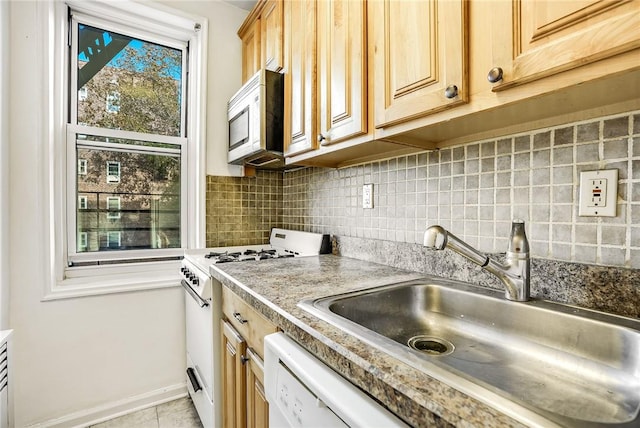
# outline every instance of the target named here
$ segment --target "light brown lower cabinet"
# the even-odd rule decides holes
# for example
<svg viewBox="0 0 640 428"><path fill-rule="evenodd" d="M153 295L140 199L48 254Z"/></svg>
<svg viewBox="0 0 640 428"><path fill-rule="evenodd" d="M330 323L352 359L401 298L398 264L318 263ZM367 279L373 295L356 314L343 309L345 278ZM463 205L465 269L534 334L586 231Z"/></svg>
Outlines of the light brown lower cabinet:
<svg viewBox="0 0 640 428"><path fill-rule="evenodd" d="M223 342L222 347L223 352L222 365L222 377L223 392L222 396L223 406L223 428L246 428L246 392L245 355L247 347L246 342L238 332L226 321L221 321L223 334L222 339Z"/></svg>
<svg viewBox="0 0 640 428"><path fill-rule="evenodd" d="M267 428L269 411L264 389L264 368L262 359L264 354L264 336L279 331L277 327L265 318L227 288L223 287L222 298L223 314L225 319L221 320L223 359L222 357L223 415L223 428Z"/></svg>
<svg viewBox="0 0 640 428"><path fill-rule="evenodd" d="M264 367L262 359L250 349L247 350L248 357L246 375L247 422L247 428L268 428L269 408L265 393L263 381L264 381Z"/></svg>
<svg viewBox="0 0 640 428"><path fill-rule="evenodd" d="M263 385L264 379L263 361L252 349L247 347L247 343L241 335L235 330L231 324L222 320L224 357L223 362L223 427L228 428L268 428L268 406Z"/></svg>

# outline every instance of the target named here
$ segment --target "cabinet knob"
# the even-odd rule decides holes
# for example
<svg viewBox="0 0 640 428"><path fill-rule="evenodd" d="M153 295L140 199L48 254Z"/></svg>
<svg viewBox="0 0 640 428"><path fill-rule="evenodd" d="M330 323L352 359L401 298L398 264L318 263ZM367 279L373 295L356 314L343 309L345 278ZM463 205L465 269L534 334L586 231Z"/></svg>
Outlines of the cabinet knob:
<svg viewBox="0 0 640 428"><path fill-rule="evenodd" d="M447 87L445 91L445 97L449 99L452 99L458 96L458 87L455 85L451 85Z"/></svg>
<svg viewBox="0 0 640 428"><path fill-rule="evenodd" d="M325 136L321 135L323 134L318 134L317 139L318 142L321 142L326 140Z"/></svg>
<svg viewBox="0 0 640 428"><path fill-rule="evenodd" d="M243 355L241 355L240 358L242 364L248 363L247 362L251 359Z"/></svg>
<svg viewBox="0 0 640 428"><path fill-rule="evenodd" d="M487 76L488 81L492 83L495 83L501 81L503 77L503 72L502 68L498 67L493 67L489 72Z"/></svg>

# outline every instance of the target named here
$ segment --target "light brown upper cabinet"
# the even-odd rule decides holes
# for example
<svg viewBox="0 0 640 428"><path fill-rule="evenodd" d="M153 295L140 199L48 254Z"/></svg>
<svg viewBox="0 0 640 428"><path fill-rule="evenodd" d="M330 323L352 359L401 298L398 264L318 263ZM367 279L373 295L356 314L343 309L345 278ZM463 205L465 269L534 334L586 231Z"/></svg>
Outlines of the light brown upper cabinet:
<svg viewBox="0 0 640 428"><path fill-rule="evenodd" d="M261 54L260 39L261 35L260 28L260 19L256 19L247 25L242 27L240 32L238 33L242 41L242 78L243 84L252 76L260 69L261 61Z"/></svg>
<svg viewBox="0 0 640 428"><path fill-rule="evenodd" d="M238 31L238 35L242 41L242 79L244 83L259 70L263 68L273 71L280 71L283 67L283 0L261 0L256 5Z"/></svg>
<svg viewBox="0 0 640 428"><path fill-rule="evenodd" d="M285 74L284 87L285 94L284 119L284 150L286 156L298 155L318 148L317 134L318 130L316 79L316 1L286 1L284 5Z"/></svg>
<svg viewBox="0 0 640 428"><path fill-rule="evenodd" d="M430 108L435 104L400 102L421 97L410 92L417 86L410 86L427 74L429 62L423 60L421 73L408 53L403 65L395 67L401 55L394 55L393 44L380 44L381 33L389 39L402 30L399 24L387 30L377 29L380 19L371 20L370 27L376 35L375 76L385 76L374 81L376 95L376 140L390 141L428 149L435 149L558 125L569 121L583 120L640 109L640 0L602 1L590 0L478 0L463 2L466 9L462 23L468 34L468 65L463 67L468 79L467 103L459 103L455 108L421 111L419 107ZM420 21L426 21L427 4L440 11L456 2L430 0L421 5L423 17ZM439 27L459 24L450 17L445 21L441 18L436 21ZM383 9L378 0L371 0L370 5L378 16ZM410 52L412 41L405 35L408 47L397 42L398 48ZM435 64L448 59L438 51L430 51L436 54ZM448 30L442 36L445 40L460 33ZM391 0L386 10L391 12L396 2ZM447 56L453 53L447 48Z"/></svg>
<svg viewBox="0 0 640 428"><path fill-rule="evenodd" d="M459 105L468 102L467 65L467 17L466 2L461 0L409 1L384 0L370 0L369 37L374 37L372 71L375 96L375 126L379 128L399 123Z"/></svg>
<svg viewBox="0 0 640 428"><path fill-rule="evenodd" d="M391 157L416 152L415 148L373 139L373 93L368 73L370 64L369 40L367 36L368 2L361 0L291 0L285 2L285 149L288 164L340 167L381 157Z"/></svg>
<svg viewBox="0 0 640 428"><path fill-rule="evenodd" d="M267 1L261 13L260 19L261 25L261 50L262 66L269 70L278 72L282 69L284 64L283 59L283 0L272 0Z"/></svg>
<svg viewBox="0 0 640 428"><path fill-rule="evenodd" d="M320 106L320 131L318 137L322 145L328 145L366 134L368 130L367 57L367 3L363 0L323 0L317 2L318 68L318 90Z"/></svg>
<svg viewBox="0 0 640 428"><path fill-rule="evenodd" d="M285 150L288 164L340 167L485 139L640 109L640 0L283 0L283 32L260 30L259 42L273 34L284 34L283 71L285 75ZM261 0L247 21L263 27L265 23L257 21L269 0ZM248 36L250 25L246 22L239 34Z"/></svg>
<svg viewBox="0 0 640 428"><path fill-rule="evenodd" d="M513 2L504 2L493 14L492 36L495 45L492 50L495 65L502 69L503 79L494 86L493 90L498 91L550 76L557 73L577 68L640 47L640 2L631 0L583 0L561 1L514 0ZM640 63L640 56L635 59Z"/></svg>

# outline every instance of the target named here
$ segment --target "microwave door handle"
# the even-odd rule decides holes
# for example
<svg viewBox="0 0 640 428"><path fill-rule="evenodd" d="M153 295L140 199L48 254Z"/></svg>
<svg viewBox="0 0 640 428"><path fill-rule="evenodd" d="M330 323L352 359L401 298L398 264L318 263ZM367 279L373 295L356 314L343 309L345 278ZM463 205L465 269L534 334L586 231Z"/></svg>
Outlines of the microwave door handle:
<svg viewBox="0 0 640 428"><path fill-rule="evenodd" d="M201 308L203 308L209 305L208 301L205 300L200 297L187 282L183 279L182 281L181 279L181 284L187 293L198 303Z"/></svg>

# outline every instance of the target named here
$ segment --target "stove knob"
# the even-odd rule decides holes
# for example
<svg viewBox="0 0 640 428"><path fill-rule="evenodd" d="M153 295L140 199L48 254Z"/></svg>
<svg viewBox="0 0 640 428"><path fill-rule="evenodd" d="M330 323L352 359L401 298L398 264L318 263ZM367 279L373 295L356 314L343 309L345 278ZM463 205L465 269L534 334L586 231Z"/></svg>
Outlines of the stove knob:
<svg viewBox="0 0 640 428"><path fill-rule="evenodd" d="M193 279L193 283L194 285L198 285L199 284L199 280L197 277Z"/></svg>

